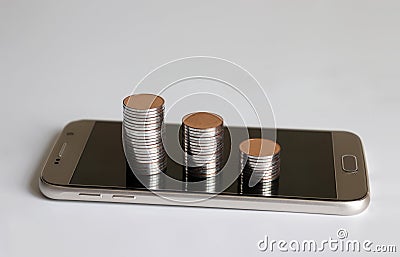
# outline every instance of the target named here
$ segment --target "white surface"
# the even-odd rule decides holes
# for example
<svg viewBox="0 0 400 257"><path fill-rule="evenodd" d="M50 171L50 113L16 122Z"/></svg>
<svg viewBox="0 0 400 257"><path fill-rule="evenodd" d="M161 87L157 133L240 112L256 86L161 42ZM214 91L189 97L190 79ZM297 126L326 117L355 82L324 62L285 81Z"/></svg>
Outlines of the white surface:
<svg viewBox="0 0 400 257"><path fill-rule="evenodd" d="M258 251L256 243L266 235L274 239L322 240L335 236L337 229L346 228L351 239L368 240L383 244L396 244L399 252L399 187L400 175L398 171L399 117L400 3L396 1L201 1L190 3L186 1L2 1L0 5L0 81L1 91L0 112L1 116L0 153L0 256L160 256L169 254L175 256L246 256L267 255ZM192 208L182 208L54 201L45 199L37 189L38 170L59 130L69 121L84 118L121 119L121 100L146 73L161 64L174 59L192 55L210 55L229 59L247 68L261 83L271 99L278 127L351 130L362 136L368 161L372 199L370 206L364 213L351 217Z"/></svg>

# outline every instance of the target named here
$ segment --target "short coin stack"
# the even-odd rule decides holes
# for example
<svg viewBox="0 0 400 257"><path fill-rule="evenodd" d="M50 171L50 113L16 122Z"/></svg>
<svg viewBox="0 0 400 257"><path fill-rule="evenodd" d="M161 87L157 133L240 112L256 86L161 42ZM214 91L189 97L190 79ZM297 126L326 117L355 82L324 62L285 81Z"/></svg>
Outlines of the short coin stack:
<svg viewBox="0 0 400 257"><path fill-rule="evenodd" d="M240 145L240 162L242 173L242 185L244 191L259 191L259 193L266 194L273 192L280 174L280 154L281 148L279 144L271 140L258 138L244 140ZM253 189L249 183L254 185ZM250 183L253 181L259 183Z"/></svg>
<svg viewBox="0 0 400 257"><path fill-rule="evenodd" d="M223 148L224 136L223 119L219 115L208 112L196 112L187 115L182 119L183 127L183 145L185 153L185 160L186 170L189 175L196 177L210 177L215 175L222 167Z"/></svg>
<svg viewBox="0 0 400 257"><path fill-rule="evenodd" d="M123 101L123 133L125 154L134 173L140 175L151 175L161 173L166 167L166 155L162 140L164 132L164 99L159 96L151 94L137 94L126 97Z"/></svg>

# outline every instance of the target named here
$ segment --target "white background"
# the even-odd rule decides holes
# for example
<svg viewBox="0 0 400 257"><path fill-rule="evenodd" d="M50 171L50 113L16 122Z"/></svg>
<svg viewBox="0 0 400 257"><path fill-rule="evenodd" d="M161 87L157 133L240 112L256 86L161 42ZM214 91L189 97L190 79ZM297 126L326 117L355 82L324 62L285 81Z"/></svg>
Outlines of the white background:
<svg viewBox="0 0 400 257"><path fill-rule="evenodd" d="M297 240L335 238L338 228L348 229L350 239L371 240L378 244L396 244L399 252L400 178L399 161L400 53L400 3L396 1L198 1L39 1L14 1L0 0L0 112L1 116L0 155L0 256L218 256L261 256L269 254L257 251L257 242L267 235L272 239ZM194 55L210 55L229 59L248 69L260 82L271 100L278 127L318 129L342 129L356 132L363 139L369 170L372 200L368 209L362 214L350 217L249 211L56 201L43 198L37 186L40 167L58 133L67 122L78 119L121 119L121 100L143 76L159 65L174 59Z"/></svg>

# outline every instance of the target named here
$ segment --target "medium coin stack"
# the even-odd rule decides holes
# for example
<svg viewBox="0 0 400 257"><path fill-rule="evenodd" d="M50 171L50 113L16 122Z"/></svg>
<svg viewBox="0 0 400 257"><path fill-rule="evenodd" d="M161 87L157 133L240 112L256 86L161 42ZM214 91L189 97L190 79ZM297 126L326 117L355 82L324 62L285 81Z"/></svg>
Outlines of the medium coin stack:
<svg viewBox="0 0 400 257"><path fill-rule="evenodd" d="M258 138L244 140L240 145L240 162L242 174L242 183L244 192L248 189L249 182L260 181L257 183L250 183L250 184L254 184L254 190L261 190L263 194L273 191L276 186L276 181L279 177L280 173L280 154L281 148L279 144L271 140Z"/></svg>
<svg viewBox="0 0 400 257"><path fill-rule="evenodd" d="M135 174L144 175L151 175L161 173L166 167L166 155L162 140L164 132L164 99L159 96L151 94L137 94L126 97L123 101L123 133L125 153L132 170Z"/></svg>
<svg viewBox="0 0 400 257"><path fill-rule="evenodd" d="M205 112L196 112L184 116L182 121L183 144L185 155L186 170L191 176L198 177L209 177L213 176L222 168L223 146L223 140L224 134L223 121L222 117L213 113Z"/></svg>

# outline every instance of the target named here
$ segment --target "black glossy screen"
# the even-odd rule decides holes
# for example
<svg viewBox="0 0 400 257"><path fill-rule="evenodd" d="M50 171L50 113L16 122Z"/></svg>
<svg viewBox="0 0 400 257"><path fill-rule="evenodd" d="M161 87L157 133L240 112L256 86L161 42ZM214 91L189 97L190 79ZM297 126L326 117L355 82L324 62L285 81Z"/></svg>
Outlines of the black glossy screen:
<svg viewBox="0 0 400 257"><path fill-rule="evenodd" d="M226 194L236 194L269 197L273 196L288 197L321 198L336 199L335 177L333 160L332 139L331 132L278 129L277 134L277 141L281 146L281 165L280 178L273 186L272 190L259 189L255 188L244 190L239 179L223 192ZM146 190L131 172L125 158L122 145L121 122L96 122L83 153L70 182L71 185L94 187L106 187L123 189L127 188L132 189ZM169 159L166 174L181 181L185 179L184 168L176 163ZM250 137L259 137L261 130L251 127L248 131ZM229 137L234 137L237 132L244 128L229 128ZM177 130L177 125L167 124L166 130L173 130ZM170 190L158 181L159 190ZM234 148L231 153L236 153ZM231 158L239 158L236 155Z"/></svg>

